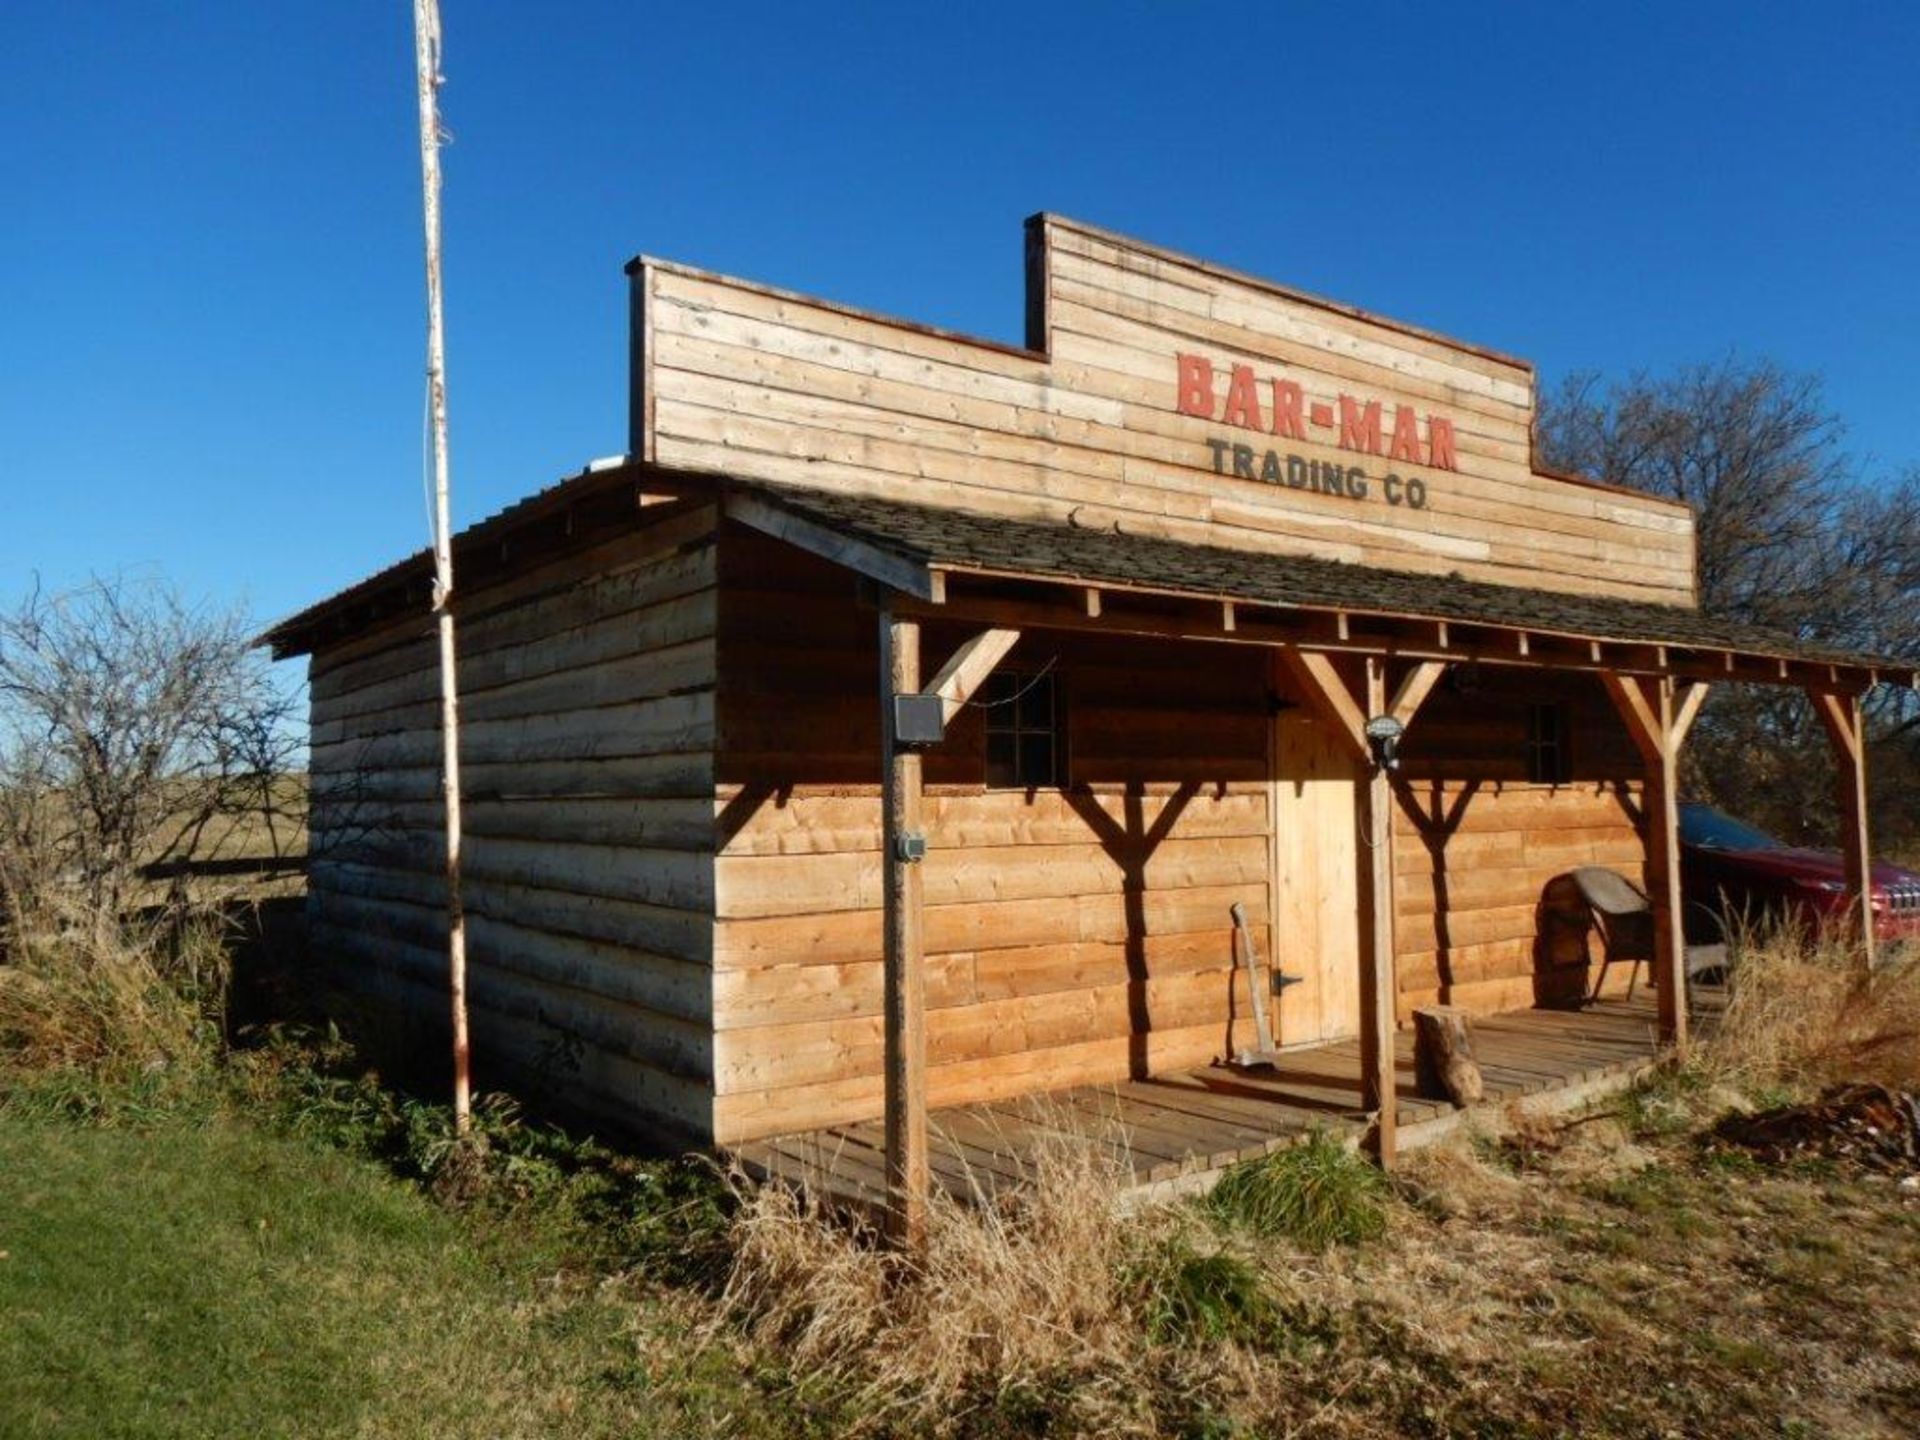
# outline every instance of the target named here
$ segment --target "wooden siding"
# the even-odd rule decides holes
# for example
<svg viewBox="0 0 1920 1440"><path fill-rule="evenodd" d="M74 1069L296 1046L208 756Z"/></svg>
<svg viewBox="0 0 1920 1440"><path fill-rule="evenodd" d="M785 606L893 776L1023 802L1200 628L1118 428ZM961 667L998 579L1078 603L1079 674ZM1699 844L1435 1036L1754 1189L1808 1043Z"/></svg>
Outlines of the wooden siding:
<svg viewBox="0 0 1920 1440"><path fill-rule="evenodd" d="M1405 745L1395 838L1399 1014L1404 1022L1413 1007L1440 1001L1483 1012L1576 999L1598 975L1596 942L1591 973L1578 929L1582 913L1556 881L1581 865L1608 865L1642 884L1645 852L1640 823L1641 762L1596 678L1543 671L1470 671L1467 687L1443 682L1416 717ZM1570 773L1564 784L1529 781L1526 750L1529 706L1558 703L1567 714ZM1623 966L1608 981L1626 981Z"/></svg>
<svg viewBox="0 0 1920 1440"><path fill-rule="evenodd" d="M1556 590L1690 604L1694 595L1693 522L1685 506L1536 473L1530 460L1535 381L1530 367L1321 304L1049 216L1042 226L1030 300L1044 313L1045 354L985 344L654 261L638 270L636 453L665 467L880 494L980 511L1104 523L1206 543L1330 558ZM1401 404L1452 422L1458 470L1413 466L1336 447L1331 427L1309 426L1307 439L1279 439L1177 411L1177 355L1202 354L1215 366L1213 404L1221 412L1232 365L1300 383L1307 406L1380 400L1386 427ZM1373 493L1363 501L1216 473L1212 439L1368 469ZM1380 483L1389 469L1424 477L1426 508L1386 504Z"/></svg>
<svg viewBox="0 0 1920 1440"><path fill-rule="evenodd" d="M572 1108L631 1131L683 1142L711 1139L714 682L717 604L713 509L670 511L634 533L463 598L459 631L472 1022L479 1075L543 1082ZM311 663L314 857L309 904L315 943L348 961L347 974L438 1024L445 1012L444 833L439 797L438 656L424 616L315 654Z"/></svg>
<svg viewBox="0 0 1920 1440"><path fill-rule="evenodd" d="M1229 905L1241 900L1264 948L1276 856L1267 765L1273 679L1261 650L1033 631L1008 661L1029 669L1055 663L1066 709L1071 786L1030 792L985 789L980 712L968 710L927 758L925 883L931 1098L936 1105L975 1103L1070 1085L1099 1084L1206 1064L1245 1039L1246 995L1233 976ZM722 547L713 1031L716 1133L722 1144L878 1115L882 1061L876 611L859 603L847 573L757 535L729 530ZM1598 689L1583 676L1479 675L1436 693L1410 733L1397 834L1400 1011L1441 998L1484 1012L1563 997L1588 975L1535 946L1551 882L1578 863L1610 863L1638 879L1642 848L1634 827L1637 763ZM1564 703L1570 716L1574 778L1558 787L1525 780L1526 706L1531 699ZM970 629L930 624L923 647L931 669Z"/></svg>
<svg viewBox="0 0 1920 1440"><path fill-rule="evenodd" d="M1055 661L1066 708L1071 788L1028 792L985 789L981 712L969 709L926 760L928 858L925 865L930 1091L934 1104L962 1103L1205 1063L1224 1051L1232 960L1229 905L1245 902L1257 934L1265 934L1268 880L1264 665L1261 655L1060 635L1027 636L1008 663L1035 667ZM729 532L723 548L715 975L716 1128L723 1142L877 1115L882 1097L877 616L856 604L847 574L755 536ZM929 626L923 650L932 669L968 631Z"/></svg>

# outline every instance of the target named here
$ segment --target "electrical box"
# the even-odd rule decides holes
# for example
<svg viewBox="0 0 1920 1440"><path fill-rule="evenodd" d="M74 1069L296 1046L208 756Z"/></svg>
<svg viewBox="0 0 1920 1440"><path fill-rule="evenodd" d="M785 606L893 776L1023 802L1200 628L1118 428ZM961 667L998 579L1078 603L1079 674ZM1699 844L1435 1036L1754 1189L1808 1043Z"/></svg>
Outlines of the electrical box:
<svg viewBox="0 0 1920 1440"><path fill-rule="evenodd" d="M936 695L916 694L900 694L894 697L894 738L897 744L908 746L929 746L939 744L944 738L945 721L942 700Z"/></svg>

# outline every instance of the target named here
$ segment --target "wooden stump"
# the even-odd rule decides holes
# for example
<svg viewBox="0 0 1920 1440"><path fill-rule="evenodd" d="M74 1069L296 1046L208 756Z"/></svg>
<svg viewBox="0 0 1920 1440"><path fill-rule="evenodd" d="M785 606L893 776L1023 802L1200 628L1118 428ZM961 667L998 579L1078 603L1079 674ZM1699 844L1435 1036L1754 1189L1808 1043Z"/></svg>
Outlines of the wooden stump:
<svg viewBox="0 0 1920 1440"><path fill-rule="evenodd" d="M1484 1097L1483 1079L1474 1054L1468 1023L1468 1011L1452 1006L1436 1006L1414 1010L1417 1088L1424 1097L1444 1097L1461 1106L1475 1104Z"/></svg>

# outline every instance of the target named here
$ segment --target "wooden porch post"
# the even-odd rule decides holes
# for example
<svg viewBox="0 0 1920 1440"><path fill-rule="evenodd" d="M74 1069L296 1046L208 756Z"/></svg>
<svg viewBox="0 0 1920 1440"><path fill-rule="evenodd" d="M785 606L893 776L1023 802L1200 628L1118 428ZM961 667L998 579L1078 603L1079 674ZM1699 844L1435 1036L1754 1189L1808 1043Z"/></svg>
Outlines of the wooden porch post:
<svg viewBox="0 0 1920 1440"><path fill-rule="evenodd" d="M1848 896L1848 931L1857 941L1864 966L1871 970L1877 960L1874 932L1866 782L1865 721L1860 696L1810 691L1810 696L1835 753L1841 822L1841 839Z"/></svg>
<svg viewBox="0 0 1920 1440"><path fill-rule="evenodd" d="M1366 946L1361 969L1361 1041L1363 1106L1377 1114L1369 1145L1382 1168L1391 1168L1397 1161L1397 1097L1395 1081L1395 879L1391 777L1385 766L1373 764L1367 756L1368 776L1363 789L1360 823L1368 853L1363 904ZM1365 660L1366 713L1369 718L1388 714L1384 657L1368 656Z"/></svg>
<svg viewBox="0 0 1920 1440"><path fill-rule="evenodd" d="M1355 696L1328 656L1284 645L1277 650L1284 667L1322 721L1330 726L1365 773L1355 778L1359 789L1358 821L1368 857L1360 869L1360 903L1364 940L1360 971L1360 1022L1362 1107L1377 1116L1366 1143L1382 1167L1392 1167L1397 1157L1395 921L1394 802L1390 770L1376 763L1365 732L1368 719L1390 715L1408 725L1445 670L1444 663L1425 661L1412 666L1389 699L1386 656L1365 656L1362 694Z"/></svg>
<svg viewBox="0 0 1920 1440"><path fill-rule="evenodd" d="M908 855L908 841L921 837L922 765L920 755L896 742L894 698L920 690L920 627L917 621L898 618L884 600L879 611L883 817L882 830L884 961L884 1137L887 1189L886 1234L897 1247L916 1252L924 1246L928 1189L925 998L921 867L916 856Z"/></svg>
<svg viewBox="0 0 1920 1440"><path fill-rule="evenodd" d="M1647 886L1654 915L1658 1021L1662 1042L1683 1051L1688 1043L1688 1015L1685 997L1685 944L1678 843L1677 796L1677 763L1680 747L1705 698L1707 686L1693 681L1678 690L1671 675L1644 679L1603 670L1602 679L1646 765L1644 807L1647 844Z"/></svg>

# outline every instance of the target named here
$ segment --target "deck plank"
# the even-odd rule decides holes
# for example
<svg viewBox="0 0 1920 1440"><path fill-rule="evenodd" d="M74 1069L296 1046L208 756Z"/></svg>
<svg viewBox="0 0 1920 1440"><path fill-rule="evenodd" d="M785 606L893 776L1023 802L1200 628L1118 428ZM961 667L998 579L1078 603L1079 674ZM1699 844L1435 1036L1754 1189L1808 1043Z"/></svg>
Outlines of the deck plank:
<svg viewBox="0 0 1920 1440"><path fill-rule="evenodd" d="M1031 1179L1037 1154L1067 1137L1112 1163L1142 1187L1179 1182L1284 1148L1320 1129L1350 1135L1362 1127L1359 1042L1352 1038L1280 1052L1273 1069L1238 1070L1223 1065L936 1111L929 1116L930 1166L936 1184L965 1203L994 1195ZM1626 1074L1658 1057L1656 1010L1651 995L1593 1001L1579 1010L1519 1010L1472 1018L1472 1032L1490 1107ZM823 1196L870 1212L885 1200L884 1131L872 1121L739 1144L728 1152L756 1178L815 1187ZM1400 1124L1412 1126L1458 1114L1459 1106L1418 1093L1411 1031L1395 1035L1395 1093ZM1697 1007L1709 1024L1720 1006L1711 995Z"/></svg>

